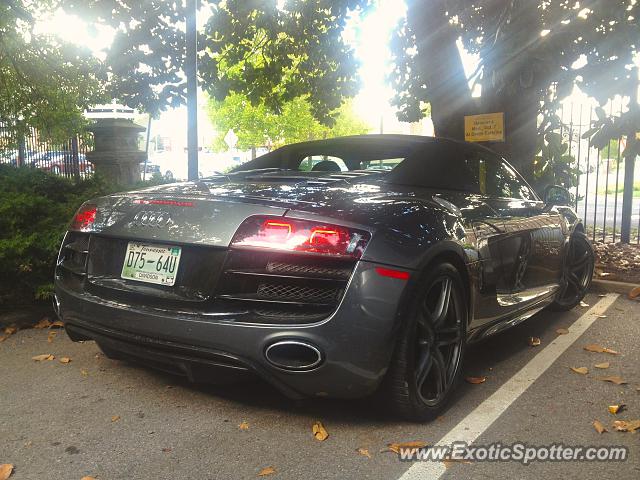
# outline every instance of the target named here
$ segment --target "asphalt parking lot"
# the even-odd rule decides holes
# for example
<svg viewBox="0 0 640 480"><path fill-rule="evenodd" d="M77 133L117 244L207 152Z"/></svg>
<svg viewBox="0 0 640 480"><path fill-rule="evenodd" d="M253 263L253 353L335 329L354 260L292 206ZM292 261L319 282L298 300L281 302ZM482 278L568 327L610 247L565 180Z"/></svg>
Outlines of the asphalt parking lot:
<svg viewBox="0 0 640 480"><path fill-rule="evenodd" d="M451 408L441 417L429 424L412 424L388 418L383 410L372 408L370 400L350 401L323 400L289 401L260 381L232 386L191 385L175 377L104 357L93 342L72 343L61 330L49 344L47 329L23 329L0 343L0 463L11 463L15 468L11 480L34 479L78 480L87 475L102 480L127 479L211 479L256 478L263 468L272 467L275 472L265 478L291 479L508 478L640 478L640 429L634 433L614 431L612 421L640 419L640 304L622 297L602 296L592 292L585 300L588 305L566 313L543 312L514 328L468 349L464 376L487 376L484 384L463 383ZM385 450L388 443L420 441L433 445L440 440L472 439L476 445L524 443L531 445L627 446L630 457L624 462L535 462L527 466L514 462L401 462L396 454ZM314 439L311 424L320 420L330 435L324 442ZM617 355L584 351L587 344L596 344L618 351ZM596 379L602 376L618 376L628 383L620 385ZM607 412L608 405L623 404L627 407L616 415ZM592 424L598 418L609 430L599 435ZM31 357L50 353L57 358L36 362ZM570 367L588 367L588 375L571 372ZM529 346L528 338L540 337L540 346ZM608 369L595 369L595 363L610 362ZM58 362L63 357L72 359L68 364ZM567 329L569 334L558 334L557 329Z"/></svg>

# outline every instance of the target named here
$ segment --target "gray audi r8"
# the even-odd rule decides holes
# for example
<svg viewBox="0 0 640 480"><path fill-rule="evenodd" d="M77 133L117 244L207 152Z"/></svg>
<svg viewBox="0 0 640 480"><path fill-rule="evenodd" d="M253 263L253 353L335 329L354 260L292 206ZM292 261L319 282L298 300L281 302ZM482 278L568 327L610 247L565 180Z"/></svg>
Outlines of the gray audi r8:
<svg viewBox="0 0 640 480"><path fill-rule="evenodd" d="M571 194L560 187L549 188L543 201L504 159L484 147L449 140L415 136L371 135L301 143L282 147L222 175L94 199L84 204L74 217L62 244L55 274L55 304L72 340L94 339L107 356L137 361L199 381L221 382L252 374L263 378L289 397L322 396L352 398L377 392L392 412L415 421L433 418L448 404L460 375L465 345L525 320L543 308L570 309L580 302L589 286L595 258L581 222L571 207Z"/></svg>

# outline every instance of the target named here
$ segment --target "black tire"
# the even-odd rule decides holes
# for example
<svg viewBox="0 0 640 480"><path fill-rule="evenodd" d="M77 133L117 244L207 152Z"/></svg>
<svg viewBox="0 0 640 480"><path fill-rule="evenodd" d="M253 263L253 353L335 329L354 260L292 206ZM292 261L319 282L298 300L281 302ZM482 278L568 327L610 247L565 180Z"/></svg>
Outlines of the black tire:
<svg viewBox="0 0 640 480"><path fill-rule="evenodd" d="M468 309L463 281L457 269L449 263L444 262L429 266L428 271L417 287L416 294L408 316L401 329L395 350L381 390L386 410L407 420L423 422L434 418L441 414L448 405L462 374L461 367L465 349L468 318ZM447 283L450 287L448 301L446 297Z"/></svg>
<svg viewBox="0 0 640 480"><path fill-rule="evenodd" d="M558 311L567 311L572 309L582 301L588 290L591 284L594 270L595 258L593 248L585 233L576 230L572 235L564 258L562 276L560 288L555 300L548 308Z"/></svg>

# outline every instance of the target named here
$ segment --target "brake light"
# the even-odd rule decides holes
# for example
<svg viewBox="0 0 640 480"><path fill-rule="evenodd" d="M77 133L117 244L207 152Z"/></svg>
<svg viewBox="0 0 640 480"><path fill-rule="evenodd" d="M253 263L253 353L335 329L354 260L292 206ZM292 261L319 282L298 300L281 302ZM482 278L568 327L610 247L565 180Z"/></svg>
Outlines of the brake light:
<svg viewBox="0 0 640 480"><path fill-rule="evenodd" d="M345 257L360 258L370 237L368 232L335 225L319 223L304 220L262 217L251 217L240 226L231 243L231 247L254 247L278 250L303 252Z"/></svg>
<svg viewBox="0 0 640 480"><path fill-rule="evenodd" d="M70 225L69 230L76 231L84 232L91 231L96 218L97 213L97 209L96 205L92 204L83 204L74 216Z"/></svg>

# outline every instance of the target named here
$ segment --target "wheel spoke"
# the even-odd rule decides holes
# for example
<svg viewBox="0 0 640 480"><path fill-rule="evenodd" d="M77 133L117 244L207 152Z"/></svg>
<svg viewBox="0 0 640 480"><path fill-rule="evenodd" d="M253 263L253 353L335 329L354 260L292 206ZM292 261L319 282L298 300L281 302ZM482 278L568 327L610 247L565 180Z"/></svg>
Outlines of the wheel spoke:
<svg viewBox="0 0 640 480"><path fill-rule="evenodd" d="M433 354L433 368L435 369L436 377L436 381L437 397L441 396L445 392L447 385L448 381L447 366L443 356L439 349L435 348Z"/></svg>
<svg viewBox="0 0 640 480"><path fill-rule="evenodd" d="M436 327L442 323L446 317L449 307L449 303L451 295L451 287L452 283L450 278L445 278L441 284L442 286L440 295L438 299L435 311L433 313L434 326Z"/></svg>
<svg viewBox="0 0 640 480"><path fill-rule="evenodd" d="M431 370L434 363L433 361L433 357L430 353L431 349L427 348L423 348L421 353L419 357L418 365L416 371L416 384L418 391L422 390L422 388L427 377Z"/></svg>

